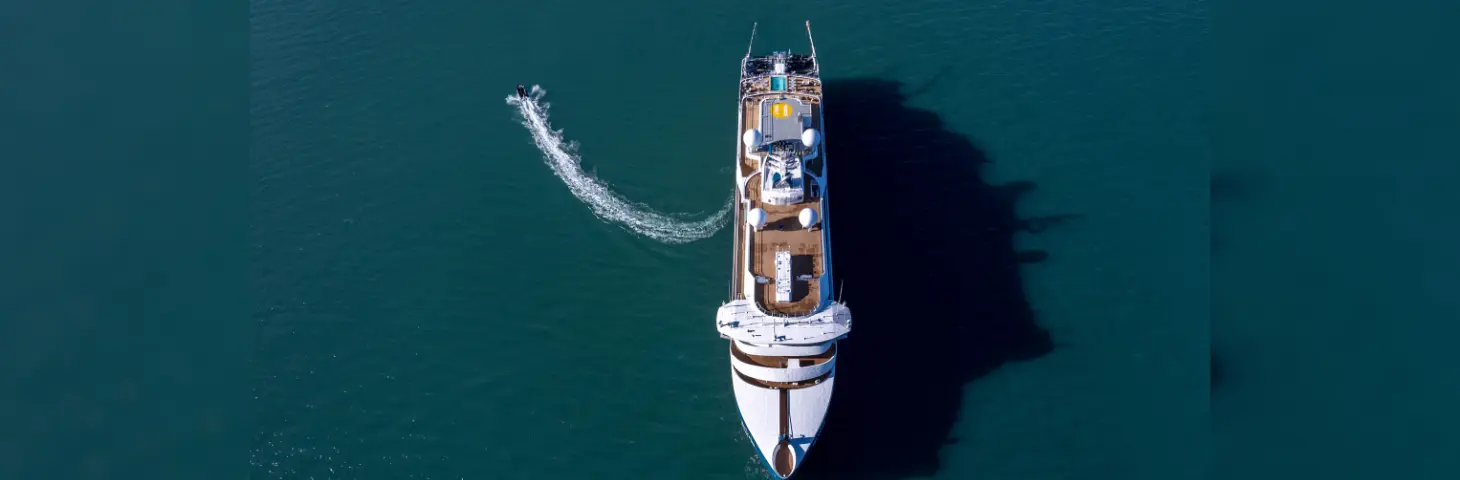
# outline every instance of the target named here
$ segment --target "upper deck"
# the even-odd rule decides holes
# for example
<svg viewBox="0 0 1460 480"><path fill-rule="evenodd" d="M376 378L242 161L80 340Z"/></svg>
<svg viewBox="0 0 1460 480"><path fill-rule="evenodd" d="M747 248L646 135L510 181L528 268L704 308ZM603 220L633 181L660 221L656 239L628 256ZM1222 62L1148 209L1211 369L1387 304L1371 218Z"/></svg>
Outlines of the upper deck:
<svg viewBox="0 0 1460 480"><path fill-rule="evenodd" d="M740 88L740 130L743 134L737 149L737 190L739 194L736 228L735 277L732 281L732 299L751 299L767 314L794 318L816 312L824 300L825 244L822 227L825 188L821 144L821 85L815 60L810 57L780 52L766 57L748 57L743 64ZM758 217L763 214L763 220L745 218L751 212Z"/></svg>

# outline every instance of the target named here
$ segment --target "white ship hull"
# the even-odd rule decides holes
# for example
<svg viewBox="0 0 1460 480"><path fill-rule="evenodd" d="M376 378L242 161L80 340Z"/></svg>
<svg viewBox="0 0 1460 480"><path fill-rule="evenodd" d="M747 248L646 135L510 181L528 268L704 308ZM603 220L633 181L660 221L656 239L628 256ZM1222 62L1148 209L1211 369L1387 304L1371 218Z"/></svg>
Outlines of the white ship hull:
<svg viewBox="0 0 1460 480"><path fill-rule="evenodd" d="M821 432L832 396L835 377L835 364L834 359L823 368L792 368L785 372L774 372L768 368L756 372L768 378L771 373L781 374L775 376L807 379L817 377L824 378L817 383L803 388L785 389L767 388L743 377L746 371L757 371L732 357L731 380L743 426L770 473L777 478L787 479L801 466Z"/></svg>
<svg viewBox="0 0 1460 480"><path fill-rule="evenodd" d="M851 329L851 311L834 297L827 192L827 161L820 133L823 124L821 83L813 44L811 56L780 52L760 57L746 56L742 63L739 109L741 138L736 157L736 230L729 301L716 312L717 331L730 342L731 380L743 427L769 471L776 478L787 479L800 469L823 429L835 385L837 344Z"/></svg>

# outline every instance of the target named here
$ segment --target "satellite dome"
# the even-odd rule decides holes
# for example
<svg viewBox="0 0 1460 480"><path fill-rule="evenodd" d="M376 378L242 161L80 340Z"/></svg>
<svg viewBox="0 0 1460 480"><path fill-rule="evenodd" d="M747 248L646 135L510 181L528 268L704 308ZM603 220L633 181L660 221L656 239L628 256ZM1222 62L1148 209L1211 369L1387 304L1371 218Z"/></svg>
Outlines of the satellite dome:
<svg viewBox="0 0 1460 480"><path fill-rule="evenodd" d="M816 146L820 139L819 132L815 129L807 129L802 132L801 139L802 143L807 147L812 147Z"/></svg>
<svg viewBox="0 0 1460 480"><path fill-rule="evenodd" d="M818 215L816 211L810 208L804 208L799 212L798 219L803 228L810 228L818 222Z"/></svg>
<svg viewBox="0 0 1460 480"><path fill-rule="evenodd" d="M747 129L742 136L742 140L747 148L753 148L759 146L763 139L761 132L756 129Z"/></svg>
<svg viewBox="0 0 1460 480"><path fill-rule="evenodd" d="M752 228L757 229L763 228L767 221L767 213L762 208L753 208L748 211L746 219L747 222Z"/></svg>

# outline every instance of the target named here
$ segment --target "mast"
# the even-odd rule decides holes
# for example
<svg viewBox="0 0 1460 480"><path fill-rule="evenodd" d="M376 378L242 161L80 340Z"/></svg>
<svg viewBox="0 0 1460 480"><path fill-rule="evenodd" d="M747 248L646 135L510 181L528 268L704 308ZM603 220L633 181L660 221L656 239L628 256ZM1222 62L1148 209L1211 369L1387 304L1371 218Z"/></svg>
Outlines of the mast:
<svg viewBox="0 0 1460 480"><path fill-rule="evenodd" d="M758 22L753 23L752 34L750 39L750 43L747 49L747 52L745 56L747 59L751 56L753 49L754 40L757 26L758 26Z"/></svg>
<svg viewBox="0 0 1460 480"><path fill-rule="evenodd" d="M808 39L810 43L812 53L811 57L814 59L816 55L814 43L814 38L812 38L811 27L808 19L805 24L808 35Z"/></svg>

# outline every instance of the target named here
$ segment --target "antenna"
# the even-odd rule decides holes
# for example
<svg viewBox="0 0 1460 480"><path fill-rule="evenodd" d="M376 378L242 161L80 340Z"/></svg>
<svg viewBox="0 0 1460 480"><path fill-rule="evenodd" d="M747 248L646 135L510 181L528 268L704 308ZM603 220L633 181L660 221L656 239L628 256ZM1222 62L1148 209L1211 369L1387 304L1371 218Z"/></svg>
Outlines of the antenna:
<svg viewBox="0 0 1460 480"><path fill-rule="evenodd" d="M747 49L746 58L750 57L753 50L754 41L757 25L758 27L758 22L753 23L752 33L749 45Z"/></svg>
<svg viewBox="0 0 1460 480"><path fill-rule="evenodd" d="M812 38L810 23L808 19L805 23L808 35L808 39L810 42L812 53L812 58L816 57L814 42L814 38Z"/></svg>

